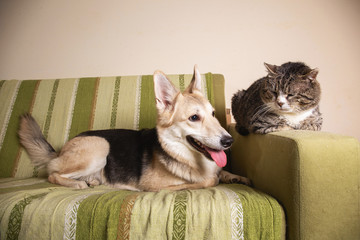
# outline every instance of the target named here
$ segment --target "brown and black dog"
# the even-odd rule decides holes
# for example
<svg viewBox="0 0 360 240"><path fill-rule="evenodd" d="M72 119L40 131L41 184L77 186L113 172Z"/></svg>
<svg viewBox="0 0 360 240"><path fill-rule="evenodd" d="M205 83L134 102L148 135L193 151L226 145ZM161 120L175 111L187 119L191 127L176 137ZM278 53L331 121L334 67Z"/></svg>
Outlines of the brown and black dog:
<svg viewBox="0 0 360 240"><path fill-rule="evenodd" d="M182 93L173 86L163 72L159 71L154 72L154 86L158 116L156 128L139 131L120 129L89 131L80 134L66 143L58 154L44 137L37 123L28 113L21 117L19 135L21 144L25 147L34 165L38 167L46 167L49 175L48 179L50 182L73 188L87 188L91 186L102 184L110 185L116 188L140 191L158 191L162 189L178 190L185 189L195 189L216 186L220 181L226 183L238 183L251 184L247 178L232 174L221 169L227 164L226 154L223 152L231 146L233 139L226 130L222 128L215 116L213 108L201 91L201 75L195 65L193 78L186 90Z"/></svg>

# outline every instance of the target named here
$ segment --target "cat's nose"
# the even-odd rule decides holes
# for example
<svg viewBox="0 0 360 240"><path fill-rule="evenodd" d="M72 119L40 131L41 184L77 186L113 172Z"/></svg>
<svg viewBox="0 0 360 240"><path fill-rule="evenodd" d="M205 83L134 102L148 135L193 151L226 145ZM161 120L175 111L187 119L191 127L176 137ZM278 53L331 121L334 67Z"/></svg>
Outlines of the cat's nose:
<svg viewBox="0 0 360 240"><path fill-rule="evenodd" d="M277 103L281 108L284 104L284 102L277 101Z"/></svg>
<svg viewBox="0 0 360 240"><path fill-rule="evenodd" d="M227 148L231 146L234 140L233 139L231 136L223 136L220 141L221 145L225 148Z"/></svg>

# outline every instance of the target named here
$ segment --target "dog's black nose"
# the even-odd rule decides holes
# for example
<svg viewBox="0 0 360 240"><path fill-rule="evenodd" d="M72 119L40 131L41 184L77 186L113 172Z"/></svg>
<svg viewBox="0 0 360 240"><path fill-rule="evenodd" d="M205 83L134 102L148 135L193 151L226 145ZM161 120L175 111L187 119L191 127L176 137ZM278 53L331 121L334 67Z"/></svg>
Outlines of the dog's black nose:
<svg viewBox="0 0 360 240"><path fill-rule="evenodd" d="M234 140L233 139L231 136L223 136L220 141L221 145L226 148L230 147L232 144Z"/></svg>

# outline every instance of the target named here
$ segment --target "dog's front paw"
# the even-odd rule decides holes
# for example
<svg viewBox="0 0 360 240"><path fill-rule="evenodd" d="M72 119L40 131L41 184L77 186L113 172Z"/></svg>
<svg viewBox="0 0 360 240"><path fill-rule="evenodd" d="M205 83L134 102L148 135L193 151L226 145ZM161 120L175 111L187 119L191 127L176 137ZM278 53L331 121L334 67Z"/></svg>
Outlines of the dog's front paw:
<svg viewBox="0 0 360 240"><path fill-rule="evenodd" d="M222 170L220 173L219 177L221 182L225 183L229 183L231 184L235 183L242 184L249 186L253 185L252 184L250 179L245 177L240 176L235 174L230 173L226 171Z"/></svg>
<svg viewBox="0 0 360 240"><path fill-rule="evenodd" d="M234 178L231 178L231 182L229 183L234 183L243 184L248 186L252 186L252 183L250 179L245 177L238 176Z"/></svg>

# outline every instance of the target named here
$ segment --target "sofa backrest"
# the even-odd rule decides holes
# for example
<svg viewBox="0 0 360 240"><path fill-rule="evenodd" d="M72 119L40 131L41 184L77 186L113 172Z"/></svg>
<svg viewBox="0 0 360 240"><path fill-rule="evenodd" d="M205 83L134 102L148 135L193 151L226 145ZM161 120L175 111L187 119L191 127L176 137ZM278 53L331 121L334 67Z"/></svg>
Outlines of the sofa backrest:
<svg viewBox="0 0 360 240"><path fill-rule="evenodd" d="M58 151L66 141L80 133L87 130L121 128L132 129L153 128L156 123L156 115L155 100L153 88L153 75L144 76L129 76L59 79L33 80L0 80L0 178L13 177L20 178L38 176L39 172L32 165L25 151L19 144L17 133L19 122L19 116L27 112L31 113L40 126L44 135L54 148ZM224 79L222 75L207 73L202 76L204 93L215 108L216 116L225 128L226 123L224 89ZM183 75L168 75L169 79L182 91L191 82L192 75L188 74Z"/></svg>

